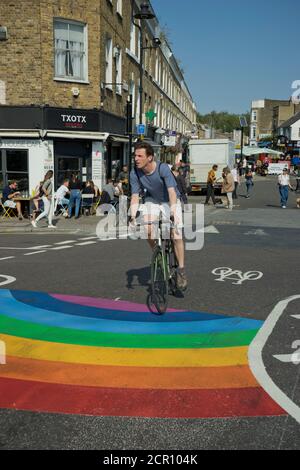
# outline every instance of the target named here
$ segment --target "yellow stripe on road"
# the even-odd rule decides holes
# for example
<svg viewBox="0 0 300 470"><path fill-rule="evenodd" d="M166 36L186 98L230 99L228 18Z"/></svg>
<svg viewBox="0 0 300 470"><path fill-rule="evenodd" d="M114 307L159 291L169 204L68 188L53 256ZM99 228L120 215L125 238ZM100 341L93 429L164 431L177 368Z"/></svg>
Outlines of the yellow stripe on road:
<svg viewBox="0 0 300 470"><path fill-rule="evenodd" d="M220 367L225 366L248 365L248 360L247 355L248 347L213 348L209 349L137 349L92 347L72 345L34 340L5 335L0 335L0 339L6 343L6 354L9 356L21 357L31 359L79 364L109 365L116 366L149 367Z"/></svg>

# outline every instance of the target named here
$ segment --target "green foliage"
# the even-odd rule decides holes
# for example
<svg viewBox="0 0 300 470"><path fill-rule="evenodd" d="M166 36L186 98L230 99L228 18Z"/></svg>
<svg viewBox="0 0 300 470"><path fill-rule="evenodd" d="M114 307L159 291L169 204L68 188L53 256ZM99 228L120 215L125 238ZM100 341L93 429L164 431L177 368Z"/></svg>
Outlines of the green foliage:
<svg viewBox="0 0 300 470"><path fill-rule="evenodd" d="M231 114L225 111L220 112L212 111L211 113L204 115L198 114L197 119L198 123L205 124L212 127L218 131L226 133L232 133L236 129L240 129L240 124L239 119L240 115L235 114ZM247 112L243 114L247 119L249 125L250 122L250 114L251 113ZM249 128L244 129L245 135L249 135Z"/></svg>

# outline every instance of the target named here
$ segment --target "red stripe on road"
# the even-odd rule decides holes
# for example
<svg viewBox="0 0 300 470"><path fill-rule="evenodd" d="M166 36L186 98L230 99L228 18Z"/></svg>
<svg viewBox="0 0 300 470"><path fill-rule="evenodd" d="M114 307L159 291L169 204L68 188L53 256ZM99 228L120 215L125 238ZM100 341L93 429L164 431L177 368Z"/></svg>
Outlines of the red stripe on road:
<svg viewBox="0 0 300 470"><path fill-rule="evenodd" d="M120 416L160 418L214 418L237 417L274 416L286 415L285 411L280 408L261 388L251 388L216 390L150 390L99 388L60 385L0 378L0 408L9 408L49 413L56 413L101 416Z"/></svg>

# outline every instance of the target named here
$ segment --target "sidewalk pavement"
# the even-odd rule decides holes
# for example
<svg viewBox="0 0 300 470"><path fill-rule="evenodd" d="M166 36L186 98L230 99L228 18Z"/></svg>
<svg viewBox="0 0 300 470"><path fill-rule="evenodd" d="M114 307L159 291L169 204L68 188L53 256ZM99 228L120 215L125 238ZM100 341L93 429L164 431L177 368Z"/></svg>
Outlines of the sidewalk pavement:
<svg viewBox="0 0 300 470"><path fill-rule="evenodd" d="M0 219L0 234L11 233L34 233L45 234L56 233L60 234L64 233L69 234L84 234L93 236L96 235L96 229L97 225L102 218L103 217L91 216L83 216L78 219L73 218L71 219L66 219L62 216L56 217L54 215L53 224L56 228L54 229L48 228L48 223L47 219L41 220L38 225L38 228L34 228L28 219L24 219L23 221L19 221L17 217L10 219Z"/></svg>

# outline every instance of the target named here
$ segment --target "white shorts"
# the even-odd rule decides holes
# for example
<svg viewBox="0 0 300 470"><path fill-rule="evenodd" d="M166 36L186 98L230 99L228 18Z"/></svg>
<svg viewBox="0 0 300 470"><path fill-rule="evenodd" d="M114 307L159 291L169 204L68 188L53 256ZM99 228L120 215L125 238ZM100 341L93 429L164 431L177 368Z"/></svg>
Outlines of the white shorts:
<svg viewBox="0 0 300 470"><path fill-rule="evenodd" d="M140 210L142 213L145 222L153 222L158 220L162 213L162 221L169 225L170 219L171 208L169 203L159 203L152 199L148 199L144 204L140 206ZM174 234L174 238L182 238L183 219L182 212L182 208L181 201L177 200L175 211L175 217L176 233Z"/></svg>
<svg viewBox="0 0 300 470"><path fill-rule="evenodd" d="M3 207L5 207L14 208L12 209L16 208L16 203L14 201L8 200L6 201L5 201L3 205L5 206Z"/></svg>

